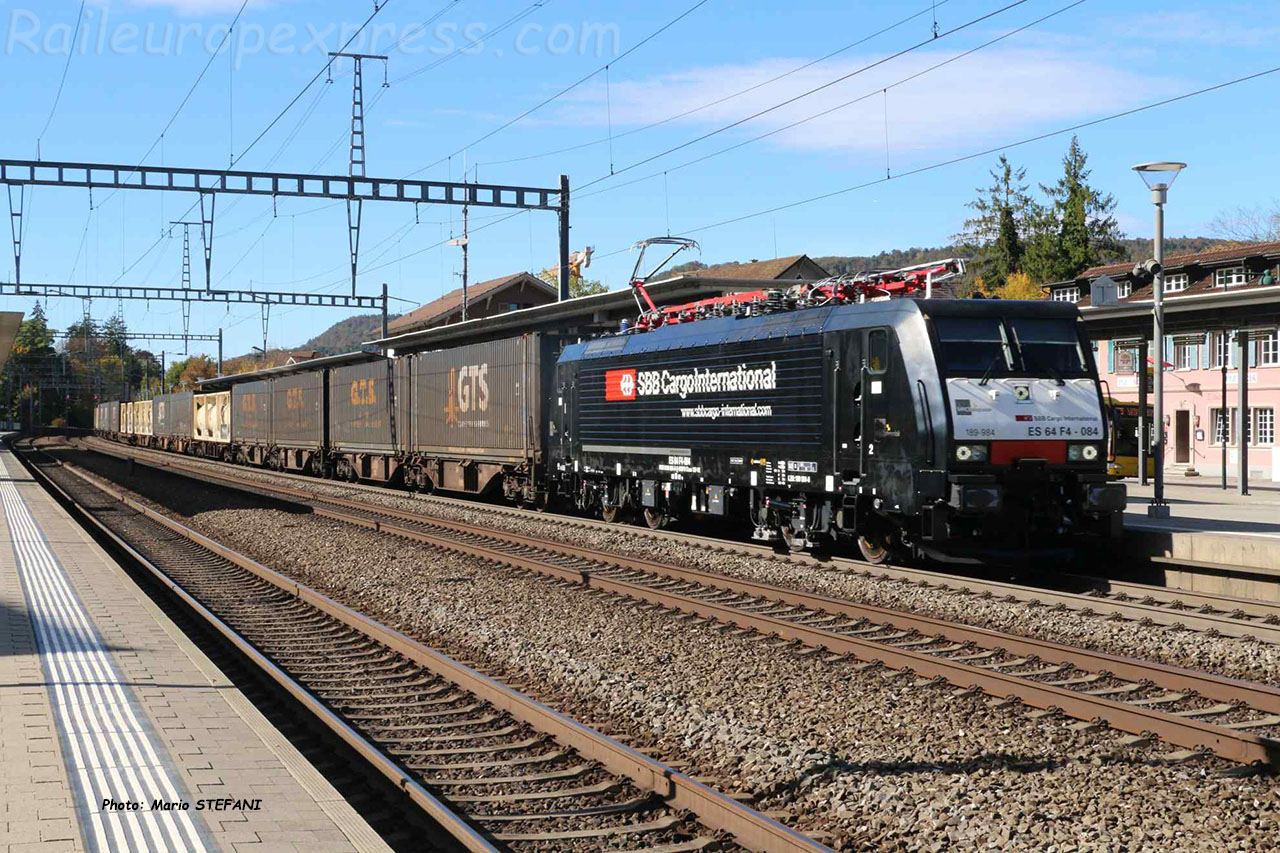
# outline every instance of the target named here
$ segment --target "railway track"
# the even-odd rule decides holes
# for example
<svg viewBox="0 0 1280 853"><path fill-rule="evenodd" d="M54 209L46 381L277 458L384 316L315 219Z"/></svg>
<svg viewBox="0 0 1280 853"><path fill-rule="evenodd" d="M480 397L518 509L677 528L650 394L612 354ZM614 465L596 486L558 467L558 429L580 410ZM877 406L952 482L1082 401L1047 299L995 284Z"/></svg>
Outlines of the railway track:
<svg viewBox="0 0 1280 853"><path fill-rule="evenodd" d="M783 555L766 546L695 535L676 531L656 531L636 527L635 535L678 541L683 544L722 553L728 552L821 568L825 570L901 582L951 593L1041 604L1142 623L1207 632L1228 637L1250 637L1266 643L1280 644L1280 604L1080 575L1066 575L1058 578L1078 591L1047 588L899 566L877 565L850 558L819 559L808 555ZM122 458L131 457L152 459L159 466L189 472L215 473L228 478L225 482L244 482L245 468L207 460L192 460L166 452L123 446L101 439L84 439L84 446ZM386 488L361 484L336 483L295 475L248 468L253 474L293 484L318 499L325 497L314 488L319 484L386 496ZM617 531L618 525L571 516L558 516L566 527ZM512 507L484 505L484 511L517 518L546 517L539 513ZM434 495L416 497L420 500L476 510L476 502Z"/></svg>
<svg viewBox="0 0 1280 853"><path fill-rule="evenodd" d="M826 848L739 803L467 666L361 615L213 541L137 501L95 475L62 463L27 458L28 467L104 534L130 553L396 785L447 832L457 846L470 850L529 849L763 850L816 851Z"/></svg>
<svg viewBox="0 0 1280 853"><path fill-rule="evenodd" d="M977 689L1002 701L1017 700L1033 707L1032 718L1060 712L1079 720L1083 729L1103 721L1125 733L1119 743L1132 746L1159 738L1177 748L1165 758L1178 761L1209 752L1240 763L1280 764L1280 690L1273 687L822 596L682 567L454 522L281 485L270 485L202 471L199 476L240 490L305 506L320 515L593 590L597 594L644 602L683 618L702 619L766 642L803 647L802 654L823 654L829 662L854 661L860 667L881 666L894 671L886 677L911 677L918 686L944 680L961 693Z"/></svg>

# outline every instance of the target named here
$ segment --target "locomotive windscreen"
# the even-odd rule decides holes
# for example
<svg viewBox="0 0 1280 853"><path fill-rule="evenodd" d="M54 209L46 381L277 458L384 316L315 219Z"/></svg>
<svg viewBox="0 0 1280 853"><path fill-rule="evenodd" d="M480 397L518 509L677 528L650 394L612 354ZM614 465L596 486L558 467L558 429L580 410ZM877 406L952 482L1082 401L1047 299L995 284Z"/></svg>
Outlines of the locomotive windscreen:
<svg viewBox="0 0 1280 853"><path fill-rule="evenodd" d="M1056 374L1060 376L1086 376L1088 371L1074 321L1055 318L1014 317L1008 320L1024 371L1033 374Z"/></svg>
<svg viewBox="0 0 1280 853"><path fill-rule="evenodd" d="M995 375L1006 373L1012 368L1012 355L1001 320L997 317L968 317L938 316L933 320L940 344L940 367L945 373L963 375L982 375L989 371Z"/></svg>
<svg viewBox="0 0 1280 853"><path fill-rule="evenodd" d="M1074 321L1066 318L934 316L933 321L938 338L940 367L946 374L964 376L999 376L1011 373L1060 377L1082 377L1089 373Z"/></svg>

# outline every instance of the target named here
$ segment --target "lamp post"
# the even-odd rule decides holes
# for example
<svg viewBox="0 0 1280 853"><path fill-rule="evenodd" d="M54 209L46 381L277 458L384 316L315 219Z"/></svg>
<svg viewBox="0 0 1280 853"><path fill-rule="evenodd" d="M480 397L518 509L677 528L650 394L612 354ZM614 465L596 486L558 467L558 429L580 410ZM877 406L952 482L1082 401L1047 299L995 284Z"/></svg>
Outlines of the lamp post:
<svg viewBox="0 0 1280 853"><path fill-rule="evenodd" d="M1153 497L1148 508L1148 516L1154 518L1169 518L1170 509L1164 498L1164 420L1163 375L1165 359L1163 297L1164 283L1163 260L1164 205L1167 200L1168 189L1186 164L1179 162L1152 162L1139 164L1133 167L1150 190L1155 210L1154 248L1155 272L1153 283L1153 304L1154 366L1153 372L1154 416L1154 433L1151 444L1155 472Z"/></svg>

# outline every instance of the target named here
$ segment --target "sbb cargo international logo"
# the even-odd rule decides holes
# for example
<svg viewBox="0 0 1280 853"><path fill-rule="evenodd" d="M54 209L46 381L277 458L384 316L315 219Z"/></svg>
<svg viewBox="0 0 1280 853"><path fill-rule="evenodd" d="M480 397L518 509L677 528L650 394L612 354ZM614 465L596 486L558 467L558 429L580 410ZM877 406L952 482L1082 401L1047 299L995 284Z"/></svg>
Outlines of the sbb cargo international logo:
<svg viewBox="0 0 1280 853"><path fill-rule="evenodd" d="M606 371L606 387L605 391L606 401L632 401L636 400L637 384L637 371L632 369Z"/></svg>

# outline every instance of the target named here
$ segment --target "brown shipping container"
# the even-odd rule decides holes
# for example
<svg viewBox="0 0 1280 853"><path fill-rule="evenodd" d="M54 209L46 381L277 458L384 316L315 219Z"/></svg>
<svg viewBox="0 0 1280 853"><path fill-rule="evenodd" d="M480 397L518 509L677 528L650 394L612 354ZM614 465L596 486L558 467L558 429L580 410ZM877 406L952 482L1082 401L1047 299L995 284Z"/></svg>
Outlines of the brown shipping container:
<svg viewBox="0 0 1280 853"><path fill-rule="evenodd" d="M369 362L335 368L329 372L329 425L331 446L335 451L391 454L408 446L408 413L411 390L407 381L410 358L390 359L377 358ZM398 404L393 418L392 404L393 391Z"/></svg>
<svg viewBox="0 0 1280 853"><path fill-rule="evenodd" d="M413 356L414 412L413 451L449 457L463 456L498 461L515 461L529 457L541 448L542 369L553 366L556 354L550 351L551 341L543 335L532 334Z"/></svg>
<svg viewBox="0 0 1280 853"><path fill-rule="evenodd" d="M191 437L193 430L193 403L194 393L190 391L158 395L153 401L153 435L158 436L172 436Z"/></svg>
<svg viewBox="0 0 1280 853"><path fill-rule="evenodd" d="M273 435L274 443L282 447L319 448L323 443L324 394L322 370L316 370L277 378L273 380L272 391Z"/></svg>
<svg viewBox="0 0 1280 853"><path fill-rule="evenodd" d="M231 392L232 408L232 439L240 444L269 445L272 441L271 424L272 400L269 380L260 380L234 385Z"/></svg>

